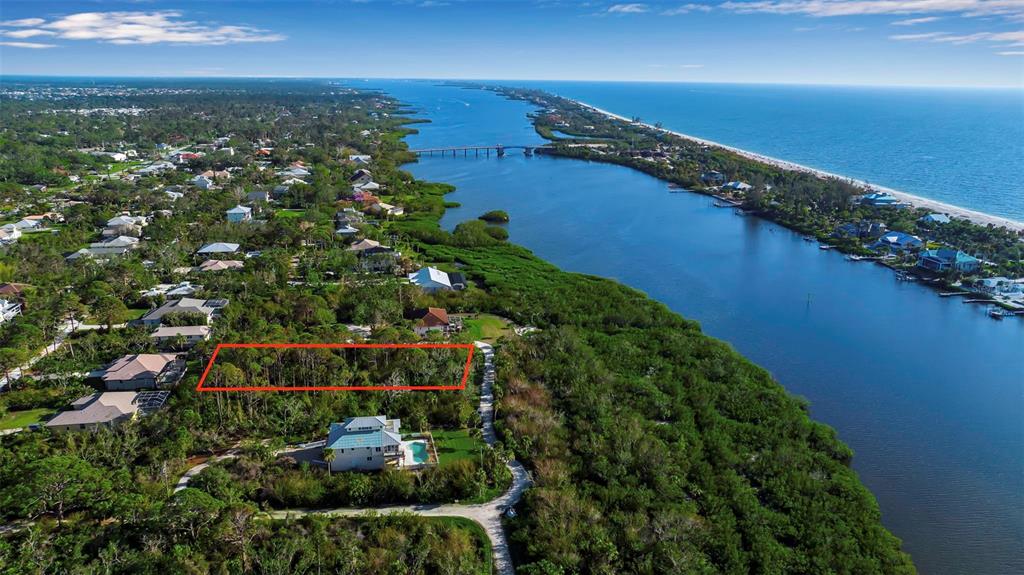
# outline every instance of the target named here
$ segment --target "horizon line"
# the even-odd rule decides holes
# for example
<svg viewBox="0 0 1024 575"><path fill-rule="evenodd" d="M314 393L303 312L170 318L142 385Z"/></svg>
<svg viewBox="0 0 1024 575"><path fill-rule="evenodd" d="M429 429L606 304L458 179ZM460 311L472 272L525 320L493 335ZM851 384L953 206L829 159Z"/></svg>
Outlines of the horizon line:
<svg viewBox="0 0 1024 575"><path fill-rule="evenodd" d="M352 80L360 81L379 80L449 81L470 82L556 82L662 84L717 84L763 86L849 87L862 88L946 89L993 90L1024 91L1024 83L1007 85L913 84L887 84L824 82L801 82L779 81L771 82L749 81L675 80L559 79L531 78L474 78L411 76L330 76L252 75L135 75L129 74L107 75L85 74L7 74L0 71L0 82L5 78L83 78L131 80L153 79L164 80Z"/></svg>

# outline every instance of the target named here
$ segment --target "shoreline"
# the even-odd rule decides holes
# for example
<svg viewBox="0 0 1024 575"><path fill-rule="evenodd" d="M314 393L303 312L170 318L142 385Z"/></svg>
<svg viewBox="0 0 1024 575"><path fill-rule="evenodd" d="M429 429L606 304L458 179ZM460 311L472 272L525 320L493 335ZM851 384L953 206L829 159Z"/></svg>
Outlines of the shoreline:
<svg viewBox="0 0 1024 575"><path fill-rule="evenodd" d="M866 191L878 191L887 193L916 208L926 209L952 217L967 220L978 225L986 226L1003 227L1018 232L1024 231L1024 222L990 214L923 197L867 182L765 155L749 151L665 128L658 128L651 124L641 122L640 125L655 131L666 133L703 145L718 147L746 158L789 171L808 173L821 178L843 180ZM631 124L635 123L628 118L578 100L565 98L585 108L606 116Z"/></svg>

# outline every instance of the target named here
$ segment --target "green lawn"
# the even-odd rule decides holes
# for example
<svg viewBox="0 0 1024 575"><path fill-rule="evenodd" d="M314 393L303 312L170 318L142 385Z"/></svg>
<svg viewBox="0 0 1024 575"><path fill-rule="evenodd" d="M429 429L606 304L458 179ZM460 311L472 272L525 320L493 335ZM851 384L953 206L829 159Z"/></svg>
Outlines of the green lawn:
<svg viewBox="0 0 1024 575"><path fill-rule="evenodd" d="M127 312L125 316L124 322L135 320L140 318L151 309L149 308L128 308ZM103 322L97 318L90 315L85 318L82 322L88 325L103 325Z"/></svg>
<svg viewBox="0 0 1024 575"><path fill-rule="evenodd" d="M35 409L9 412L6 416L0 419L0 429L9 429L22 428L35 423L39 423L44 416L54 413L54 410L46 408Z"/></svg>
<svg viewBox="0 0 1024 575"><path fill-rule="evenodd" d="M478 458L480 450L487 448L482 438L471 437L468 428L458 430L431 430L434 439L440 466L448 465L457 460Z"/></svg>
<svg viewBox="0 0 1024 575"><path fill-rule="evenodd" d="M275 212L274 217L281 218L287 218L291 219L300 218L305 215L305 210L297 209L282 209Z"/></svg>
<svg viewBox="0 0 1024 575"><path fill-rule="evenodd" d="M504 318L489 314L477 314L472 317L464 320L464 329L463 333L473 340L481 340L493 343L499 338L508 333L508 323Z"/></svg>

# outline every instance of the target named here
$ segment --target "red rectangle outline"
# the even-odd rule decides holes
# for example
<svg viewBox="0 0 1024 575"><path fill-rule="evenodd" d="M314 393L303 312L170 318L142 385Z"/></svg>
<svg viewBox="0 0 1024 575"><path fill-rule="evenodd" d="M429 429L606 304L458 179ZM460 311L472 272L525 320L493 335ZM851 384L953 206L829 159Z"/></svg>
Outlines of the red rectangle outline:
<svg viewBox="0 0 1024 575"><path fill-rule="evenodd" d="M218 343L196 387L196 392L231 391L357 391L361 390L382 391L411 390L462 390L466 387L475 347L473 344L453 344L431 343L407 344L329 343L285 343L281 344L267 343ZM469 349L464 371L459 385L445 386L434 385L408 386L258 386L204 387L204 384L219 353L222 348L226 349L239 348L257 348L286 349L290 348L311 349L335 349L358 348L386 349Z"/></svg>

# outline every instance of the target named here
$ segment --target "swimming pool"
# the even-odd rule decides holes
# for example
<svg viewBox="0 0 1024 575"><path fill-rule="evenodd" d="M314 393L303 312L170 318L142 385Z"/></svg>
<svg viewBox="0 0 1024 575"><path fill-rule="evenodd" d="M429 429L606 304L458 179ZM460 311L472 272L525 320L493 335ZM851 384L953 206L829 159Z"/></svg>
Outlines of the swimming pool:
<svg viewBox="0 0 1024 575"><path fill-rule="evenodd" d="M425 441L416 441L408 443L411 451L411 457L414 463L419 464L427 463L429 460L429 450Z"/></svg>

